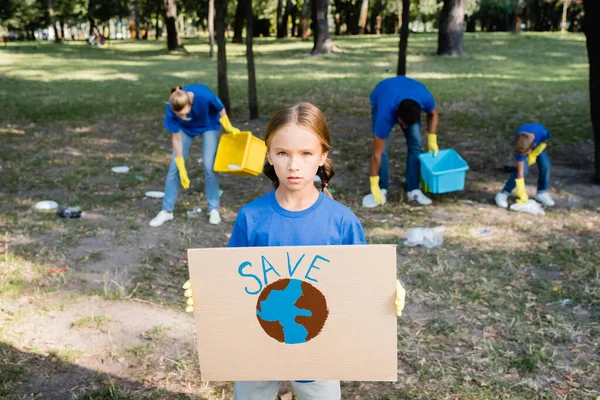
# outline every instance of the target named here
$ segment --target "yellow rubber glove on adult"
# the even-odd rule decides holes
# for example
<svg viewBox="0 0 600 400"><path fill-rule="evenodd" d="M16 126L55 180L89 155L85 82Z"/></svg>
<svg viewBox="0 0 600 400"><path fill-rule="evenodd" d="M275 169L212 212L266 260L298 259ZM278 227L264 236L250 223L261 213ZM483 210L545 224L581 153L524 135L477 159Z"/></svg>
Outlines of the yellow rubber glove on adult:
<svg viewBox="0 0 600 400"><path fill-rule="evenodd" d="M190 187L190 181L185 166L185 162L182 156L180 156L175 158L176 165L178 169L180 178L181 185L186 189Z"/></svg>
<svg viewBox="0 0 600 400"><path fill-rule="evenodd" d="M380 205L383 205L383 196L381 192L381 190L379 186L379 176L372 176L369 178L370 182L370 188L375 202Z"/></svg>
<svg viewBox="0 0 600 400"><path fill-rule="evenodd" d="M437 142L437 135L432 133L428 133L428 152L432 152L434 153L434 157L437 157L439 149Z"/></svg>
<svg viewBox="0 0 600 400"><path fill-rule="evenodd" d="M237 128L233 127L227 115L220 117L220 122L224 129L229 133L231 133L235 135L241 131Z"/></svg>
<svg viewBox="0 0 600 400"><path fill-rule="evenodd" d="M191 281L189 280L184 283L184 284L182 288L185 290L184 295L186 298L186 312L193 312L194 310L194 304L193 295L191 287Z"/></svg>
<svg viewBox="0 0 600 400"><path fill-rule="evenodd" d="M397 282L397 290L395 302L395 306L398 318L399 317L400 317L405 306L405 301L406 291L398 279Z"/></svg>
<svg viewBox="0 0 600 400"><path fill-rule="evenodd" d="M538 156L544 151L547 146L547 144L545 143L541 143L538 147L533 150L527 157L528 166L531 166L535 164Z"/></svg>
<svg viewBox="0 0 600 400"><path fill-rule="evenodd" d="M518 197L517 202L517 203L521 204L526 203L529 199L525 189L525 183L524 178L514 180L516 181L516 192Z"/></svg>

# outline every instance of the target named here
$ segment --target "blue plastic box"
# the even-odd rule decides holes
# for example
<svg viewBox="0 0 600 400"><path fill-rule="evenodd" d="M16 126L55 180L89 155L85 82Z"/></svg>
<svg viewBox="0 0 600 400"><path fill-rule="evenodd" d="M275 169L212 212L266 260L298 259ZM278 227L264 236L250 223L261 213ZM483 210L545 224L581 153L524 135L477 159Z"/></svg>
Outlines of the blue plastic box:
<svg viewBox="0 0 600 400"><path fill-rule="evenodd" d="M445 149L439 151L437 157L433 157L433 152L420 154L419 157L421 164L421 179L424 191L435 194L439 194L463 190L466 178L466 171L470 168L465 160L453 149Z"/></svg>

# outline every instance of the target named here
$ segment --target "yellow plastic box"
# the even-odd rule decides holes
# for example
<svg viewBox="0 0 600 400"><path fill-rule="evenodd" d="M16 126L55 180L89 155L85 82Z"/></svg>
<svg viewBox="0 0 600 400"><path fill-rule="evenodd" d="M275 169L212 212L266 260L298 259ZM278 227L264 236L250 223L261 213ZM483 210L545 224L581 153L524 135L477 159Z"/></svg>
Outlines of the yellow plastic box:
<svg viewBox="0 0 600 400"><path fill-rule="evenodd" d="M225 134L221 136L219 143L213 168L215 172L222 172L229 173L240 176L254 176L258 175L262 172L267 149L264 141L257 137L253 136L251 132L241 132L236 135L230 134Z"/></svg>

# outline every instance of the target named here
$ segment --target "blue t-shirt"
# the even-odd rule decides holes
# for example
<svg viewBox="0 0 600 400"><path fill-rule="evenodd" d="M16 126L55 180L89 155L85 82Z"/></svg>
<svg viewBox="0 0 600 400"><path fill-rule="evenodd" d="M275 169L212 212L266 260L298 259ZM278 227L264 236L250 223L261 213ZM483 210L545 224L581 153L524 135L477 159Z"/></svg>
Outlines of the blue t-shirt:
<svg viewBox="0 0 600 400"><path fill-rule="evenodd" d="M382 80L375 88L370 96L370 100L372 107L373 132L378 138L386 139L394 126L398 121L396 112L398 107L401 102L408 99L417 102L420 106L422 110L428 113L432 112L436 106L433 96L423 84L405 76L398 76Z"/></svg>
<svg viewBox="0 0 600 400"><path fill-rule="evenodd" d="M534 142L534 149L539 146L540 143L546 141L552 137L543 125L536 123L529 123L523 125L519 127L515 133L515 137L520 133L532 133L535 135ZM515 159L518 161L525 161L527 158L527 156L520 155L518 154L514 154ZM511 146L515 143L513 142L515 141L511 142Z"/></svg>
<svg viewBox="0 0 600 400"><path fill-rule="evenodd" d="M166 109L164 123L164 127L170 132L175 134L181 131L192 137L194 137L207 131L216 130L220 130L221 126L219 122L220 119L219 112L224 109L224 105L220 100L209 88L202 84L187 86L182 87L185 91L194 93L194 98L190 113L186 116L191 120L185 120L179 117L171 108L169 104L166 104Z"/></svg>
<svg viewBox="0 0 600 400"><path fill-rule="evenodd" d="M358 219L351 210L320 192L318 200L308 209L300 211L290 211L283 208L277 203L274 190L247 204L239 211L228 246L233 247L291 246L343 245L362 244L366 243L364 232Z"/></svg>

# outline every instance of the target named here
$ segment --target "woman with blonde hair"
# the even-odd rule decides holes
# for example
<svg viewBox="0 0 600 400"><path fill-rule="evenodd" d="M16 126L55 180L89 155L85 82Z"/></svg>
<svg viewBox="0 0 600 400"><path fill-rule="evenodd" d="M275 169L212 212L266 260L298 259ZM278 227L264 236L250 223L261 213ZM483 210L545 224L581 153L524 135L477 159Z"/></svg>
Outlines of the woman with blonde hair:
<svg viewBox="0 0 600 400"><path fill-rule="evenodd" d="M221 125L228 133L238 133L239 129L233 127L226 113L225 107L216 95L207 86L200 84L195 85L173 88L165 111L164 126L172 134L173 154L166 181L162 209L155 218L150 221L150 226L157 227L174 218L173 212L180 184L185 189L189 188L190 182L185 165L192 141L197 136L202 136L203 148L203 157L206 195L209 213L209 223L218 224L221 220L219 212L219 188L217 174L212 170L218 145Z"/></svg>

